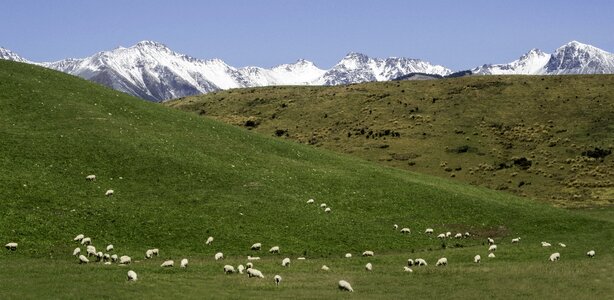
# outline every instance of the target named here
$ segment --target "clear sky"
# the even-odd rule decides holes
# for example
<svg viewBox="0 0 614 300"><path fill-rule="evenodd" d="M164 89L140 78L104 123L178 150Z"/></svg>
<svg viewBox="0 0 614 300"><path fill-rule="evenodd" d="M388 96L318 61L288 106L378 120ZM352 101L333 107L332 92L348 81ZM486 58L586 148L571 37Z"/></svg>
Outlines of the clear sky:
<svg viewBox="0 0 614 300"><path fill-rule="evenodd" d="M310 60L322 68L329 68L349 52L354 51L377 57L400 56L422 59L457 70L471 68L484 63L503 63L512 61L534 47L549 52L574 39L614 53L614 1L607 0L515 1L491 0L425 0L421 1L385 0L242 0L209 1L171 0L52 0L3 0L0 4L0 45L34 61L52 61L70 57L85 57L99 51L112 49L118 46L130 46L142 40L154 40L165 44L175 51L199 58L219 58L236 67L251 65L269 67L303 58Z"/></svg>

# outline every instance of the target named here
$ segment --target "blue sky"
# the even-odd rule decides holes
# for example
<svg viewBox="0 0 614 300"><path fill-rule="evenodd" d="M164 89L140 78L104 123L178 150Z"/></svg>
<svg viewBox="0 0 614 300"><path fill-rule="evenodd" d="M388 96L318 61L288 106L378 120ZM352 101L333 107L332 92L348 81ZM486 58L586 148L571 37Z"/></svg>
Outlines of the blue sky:
<svg viewBox="0 0 614 300"><path fill-rule="evenodd" d="M299 58L309 59L322 68L329 68L349 52L354 51L377 57L400 56L419 58L457 70L471 68L484 63L501 63L514 60L533 47L549 52L574 39L614 53L614 0L541 1L451 0L447 1L357 0L297 0L225 1L151 0L51 1L5 0L0 7L0 45L34 61L51 61L71 57L85 57L99 51L112 49L118 46L130 46L142 40L155 40L165 44L175 51L199 58L219 58L234 66L256 65L266 67L295 61Z"/></svg>

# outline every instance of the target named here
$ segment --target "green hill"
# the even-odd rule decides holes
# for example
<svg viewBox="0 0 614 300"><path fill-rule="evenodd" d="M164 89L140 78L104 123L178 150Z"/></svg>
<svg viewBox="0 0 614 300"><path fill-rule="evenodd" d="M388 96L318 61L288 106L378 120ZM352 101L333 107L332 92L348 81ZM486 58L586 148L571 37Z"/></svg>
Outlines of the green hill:
<svg viewBox="0 0 614 300"><path fill-rule="evenodd" d="M59 297L166 297L170 296L228 298L235 291L246 296L287 297L336 297L335 283L343 275L362 285L363 297L394 298L415 288L386 274L404 264L407 256L423 256L431 260L444 254L459 261L482 248L487 235L502 241L521 235L529 246L546 239L553 241L574 239L564 258L581 259L589 246L604 254L594 264L612 259L607 241L612 239L613 220L562 210L500 192L383 166L352 157L257 134L216 121L149 103L65 74L30 65L0 60L0 212L0 241L19 243L18 252L0 251L0 293L10 298ZM117 253L135 257L134 268L142 279L135 285L124 284L126 268L96 264L79 266L70 254L76 245L71 238L82 232L100 249L112 242ZM244 256L255 254L248 249L255 242L263 243L262 261L257 262L268 276L266 281L248 280L244 277L225 277L220 270L224 263L245 263ZM299 265L290 271L281 270L280 259L265 252L273 245L280 245L283 256L307 256L306 266L316 271L322 263L333 264L338 272L315 276ZM360 275L365 261L338 259L348 251L358 256L367 248L376 252L380 270L372 280ZM517 249L499 264L502 277L514 261L529 263L546 261L541 249L526 251ZM437 232L472 232L470 239L442 241L420 233L429 226ZM159 269L160 259L190 257L192 266L186 271ZM276 290L269 284L274 271L289 277L287 290ZM561 264L563 278L551 279L563 283L578 275L575 265ZM435 270L416 274L418 282L446 281ZM159 247L162 257L155 261L140 261L146 249ZM392 224L412 228L413 234L404 235L392 230ZM228 261L214 262L212 258L216 251L223 251ZM462 283L464 277L459 266L450 269ZM325 214L318 204L326 203L333 211ZM203 244L209 235L216 238L212 246ZM89 183L84 176L95 173L97 180ZM104 197L106 189L114 189L114 197ZM509 268L522 273L535 267ZM424 297L437 297L437 292L422 292ZM310 197L316 199L316 205L305 204ZM490 288L499 288L494 280Z"/></svg>
<svg viewBox="0 0 614 300"><path fill-rule="evenodd" d="M614 75L576 75L570 76L480 76L441 80L383 82L329 87L273 87L231 90L171 101L167 105L251 129L269 136L276 136L352 155L389 166L433 175L529 197L566 207L590 207L614 204L614 155L608 155L614 148Z"/></svg>

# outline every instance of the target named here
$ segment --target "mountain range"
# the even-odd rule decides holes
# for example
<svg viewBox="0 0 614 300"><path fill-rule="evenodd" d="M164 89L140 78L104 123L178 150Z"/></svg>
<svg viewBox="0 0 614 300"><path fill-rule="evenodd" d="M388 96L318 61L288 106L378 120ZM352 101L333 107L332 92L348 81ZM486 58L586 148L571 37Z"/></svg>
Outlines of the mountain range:
<svg viewBox="0 0 614 300"><path fill-rule="evenodd" d="M238 68L229 65L219 59L199 59L172 51L163 44L152 41L142 41L128 48L122 47L97 53L89 57L77 59L72 58L59 61L38 63L29 61L9 50L0 47L0 59L12 60L40 65L87 79L147 100L159 102L165 100L227 89L275 85L336 85L375 81L386 81L401 78L411 79L428 77L411 75L416 74L433 75L433 78L452 75L452 70L440 65L435 65L423 60L400 57L392 57L383 59L370 57L360 53L351 52L329 70L319 69L314 63L302 59L290 64L284 64L271 68L255 67L251 66ZM516 60L506 64L486 64L460 74L497 75L507 74L528 75L591 74L607 74L614 73L614 55L596 47L573 41L557 48L552 55L534 48Z"/></svg>

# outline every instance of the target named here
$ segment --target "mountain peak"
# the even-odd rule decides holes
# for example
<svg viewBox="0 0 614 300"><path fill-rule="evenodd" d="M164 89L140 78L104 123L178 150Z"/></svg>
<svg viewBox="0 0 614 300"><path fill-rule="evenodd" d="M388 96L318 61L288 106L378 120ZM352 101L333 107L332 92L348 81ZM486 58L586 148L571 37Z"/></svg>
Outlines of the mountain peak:
<svg viewBox="0 0 614 300"><path fill-rule="evenodd" d="M12 51L3 47L0 47L0 59L16 61L21 62L28 62L28 61Z"/></svg>
<svg viewBox="0 0 614 300"><path fill-rule="evenodd" d="M163 50L170 50L167 46L159 42L148 40L143 40L134 45L133 47L138 48L153 48Z"/></svg>

